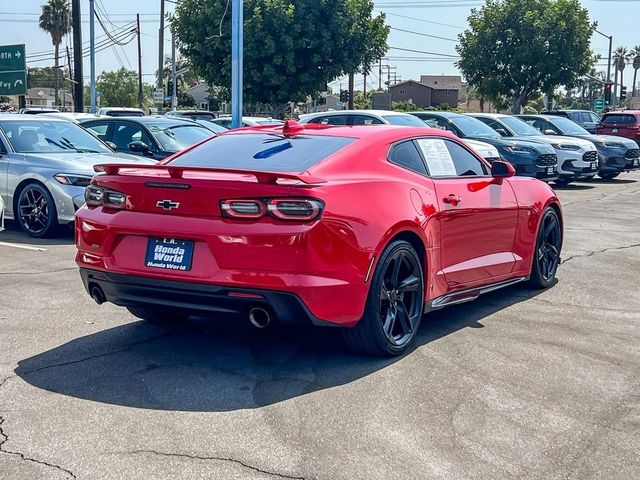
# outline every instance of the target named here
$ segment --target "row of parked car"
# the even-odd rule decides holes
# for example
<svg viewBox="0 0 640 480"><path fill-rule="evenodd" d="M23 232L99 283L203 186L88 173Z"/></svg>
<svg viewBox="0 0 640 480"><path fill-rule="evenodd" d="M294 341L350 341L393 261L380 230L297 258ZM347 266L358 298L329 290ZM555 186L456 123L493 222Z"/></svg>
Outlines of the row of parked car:
<svg viewBox="0 0 640 480"><path fill-rule="evenodd" d="M227 130L231 122L229 116L215 117L210 112L184 111L170 112L164 115L145 115L142 110L110 109L102 111L97 115L39 111L37 115L0 114L0 229L4 217L16 220L29 235L36 237L51 235L62 224L72 224L76 210L84 204L84 190L95 173L92 166L101 163L155 163L183 149ZM407 113L367 110L344 110L302 115L299 122L333 125L365 125L388 124L437 128L453 132L489 161L504 160L512 164L518 174L560 184L596 176L609 179L629 170L640 168L640 149L635 141L619 136L593 134L567 118L557 115L538 115L462 114L435 111ZM260 117L243 117L243 126L282 124L279 120ZM625 122L607 122L608 116L634 116L634 112L612 112L604 117L600 125L620 124ZM609 132L620 133L622 126Z"/></svg>
<svg viewBox="0 0 640 480"><path fill-rule="evenodd" d="M635 140L619 135L622 127L614 128L609 125L618 125L617 116L630 117L637 114L633 112L611 112L604 117L600 125L606 126L612 135L593 134L565 116L549 114L544 115L466 114L436 111L414 112L407 114L396 112L368 110L364 111L354 110L308 114L300 117L300 122L334 125L391 124L421 126L427 125L449 131L466 141L490 162L500 159L508 161L514 166L518 175L534 177L544 181L564 185L576 180L591 179L597 175L604 179L611 179L624 172L640 168L640 137Z"/></svg>

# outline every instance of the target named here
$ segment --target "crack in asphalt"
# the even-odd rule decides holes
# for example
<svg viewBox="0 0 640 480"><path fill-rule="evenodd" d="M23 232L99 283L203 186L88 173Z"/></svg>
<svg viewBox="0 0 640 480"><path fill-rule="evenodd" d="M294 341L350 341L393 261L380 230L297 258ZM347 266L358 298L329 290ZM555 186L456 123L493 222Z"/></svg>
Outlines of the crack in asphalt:
<svg viewBox="0 0 640 480"><path fill-rule="evenodd" d="M151 342L156 340L173 334L177 330L172 330L146 339L131 343L120 349L107 352L101 354L93 355L79 359L61 363L47 365L20 373L21 376L32 374L48 369L61 367L69 365L81 363L90 360L104 357L119 353L127 352L139 345Z"/></svg>
<svg viewBox="0 0 640 480"><path fill-rule="evenodd" d="M640 243L635 244L625 245L623 246L606 248L598 250L591 251L585 254L578 254L572 255L566 258L562 261L562 265L576 258L582 258L594 256L594 255L611 251L615 251L640 247Z"/></svg>
<svg viewBox="0 0 640 480"><path fill-rule="evenodd" d="M12 374L0 380L0 388L3 387L6 382L10 379L15 377L16 375L17 374Z"/></svg>
<svg viewBox="0 0 640 480"><path fill-rule="evenodd" d="M67 267L54 270L38 272L0 272L0 275L4 276L11 275L18 275L22 276L39 275L45 274L60 273L66 271L77 270L79 267Z"/></svg>
<svg viewBox="0 0 640 480"><path fill-rule="evenodd" d="M130 454L151 454L161 456L184 458L195 460L210 461L208 460L228 462L240 465L243 467L259 473L270 475L275 477L293 480L307 480L307 477L293 476L265 470L232 458L211 456L203 456L187 454L161 452L153 450L134 450L136 451L123 452Z"/></svg>
<svg viewBox="0 0 640 480"><path fill-rule="evenodd" d="M26 456L22 453L9 450L3 447L9 439L8 435L7 435L2 427L5 421L4 417L0 416L0 454L10 455L19 457L23 461L34 463L56 469L62 472L67 476L71 478L76 479L77 478L75 474L69 470L58 465L39 460Z"/></svg>

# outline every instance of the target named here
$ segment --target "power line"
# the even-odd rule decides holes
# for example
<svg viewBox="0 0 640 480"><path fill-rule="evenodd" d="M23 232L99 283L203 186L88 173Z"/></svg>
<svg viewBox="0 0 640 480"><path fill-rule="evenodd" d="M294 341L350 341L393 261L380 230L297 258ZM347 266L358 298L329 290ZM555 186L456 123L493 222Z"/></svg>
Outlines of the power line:
<svg viewBox="0 0 640 480"><path fill-rule="evenodd" d="M418 21L424 23L439 25L457 29L461 30L465 30L465 27L444 23L437 22L413 17L394 13L386 12L382 12L386 15L391 16Z"/></svg>
<svg viewBox="0 0 640 480"><path fill-rule="evenodd" d="M455 55L445 54L433 52L419 50L409 49L397 47L389 46L389 49L409 52L418 53L437 56L446 57L456 58L460 58L459 56Z"/></svg>
<svg viewBox="0 0 640 480"><path fill-rule="evenodd" d="M433 38L450 41L458 43L458 40L450 38L433 35L414 31L408 30L403 29L391 26L389 28L392 30L397 31L428 37Z"/></svg>

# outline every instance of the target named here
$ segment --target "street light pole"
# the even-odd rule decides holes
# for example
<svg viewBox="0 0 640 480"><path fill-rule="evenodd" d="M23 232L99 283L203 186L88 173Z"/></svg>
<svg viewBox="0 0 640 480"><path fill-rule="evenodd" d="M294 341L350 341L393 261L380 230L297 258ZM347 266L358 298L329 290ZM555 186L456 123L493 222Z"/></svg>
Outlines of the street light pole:
<svg viewBox="0 0 640 480"><path fill-rule="evenodd" d="M172 31L172 92L171 94L172 98L171 100L172 110L177 110L178 101L177 94L177 86L176 63L176 47L175 30L172 25L171 33Z"/></svg>
<svg viewBox="0 0 640 480"><path fill-rule="evenodd" d="M90 113L96 113L96 89L95 66L95 21L94 0L90 0L89 4L90 10L89 14L90 16L90 86L91 93L90 91Z"/></svg>
<svg viewBox="0 0 640 480"><path fill-rule="evenodd" d="M611 74L612 52L612 35L607 35L597 30L594 31L599 34L608 39L609 43L608 53L607 74L606 81L607 83L611 82ZM612 97L612 108L615 107L615 93Z"/></svg>
<svg viewBox="0 0 640 480"><path fill-rule="evenodd" d="M243 0L232 0L232 83L231 87L232 119L231 128L238 128L242 125L243 101L243 26Z"/></svg>

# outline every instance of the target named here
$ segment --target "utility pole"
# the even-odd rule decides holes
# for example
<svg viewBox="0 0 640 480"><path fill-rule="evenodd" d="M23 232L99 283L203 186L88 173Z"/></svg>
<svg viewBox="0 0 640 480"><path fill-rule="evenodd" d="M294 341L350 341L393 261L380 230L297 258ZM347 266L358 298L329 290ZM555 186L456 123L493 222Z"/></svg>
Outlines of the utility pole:
<svg viewBox="0 0 640 480"><path fill-rule="evenodd" d="M172 107L172 110L176 110L178 105L177 90L176 60L176 48L175 29L173 28L171 29L172 35L172 99L171 103Z"/></svg>
<svg viewBox="0 0 640 480"><path fill-rule="evenodd" d="M94 0L89 0L90 14L90 90L91 102L90 113L96 113L96 90L95 67L95 23Z"/></svg>
<svg viewBox="0 0 640 480"><path fill-rule="evenodd" d="M349 93L348 104L348 109L351 110L354 108L354 104L353 100L354 94L354 75L353 73L349 73L348 78L348 89Z"/></svg>
<svg viewBox="0 0 640 480"><path fill-rule="evenodd" d="M69 78L72 82L73 80L72 66L70 50L67 44L66 49L67 65ZM64 110L66 110L66 91L64 89L63 92L63 105L65 108ZM64 77L63 75L63 79L64 81Z"/></svg>
<svg viewBox="0 0 640 480"><path fill-rule="evenodd" d="M366 72L363 76L363 82L364 80L363 87L363 94L366 95L367 91L367 77Z"/></svg>
<svg viewBox="0 0 640 480"><path fill-rule="evenodd" d="M74 84L73 82L74 100L74 108L76 112L84 112L83 70L82 59L82 50L81 17L80 0L72 0L72 16L73 38L74 65L73 72Z"/></svg>
<svg viewBox="0 0 640 480"><path fill-rule="evenodd" d="M160 16L159 39L159 51L158 72L157 85L158 89L164 90L163 74L164 72L164 32L165 24L164 26L165 8L165 0L160 0ZM163 107L161 103L159 110Z"/></svg>
<svg viewBox="0 0 640 480"><path fill-rule="evenodd" d="M232 73L232 93L231 97L232 109L232 119L231 128L239 128L242 124L243 102L243 0L232 0Z"/></svg>
<svg viewBox="0 0 640 480"><path fill-rule="evenodd" d="M138 104L141 109L143 105L143 97L142 74L142 70L141 39L140 15L138 14L136 15L137 35L138 63Z"/></svg>
<svg viewBox="0 0 640 480"><path fill-rule="evenodd" d="M609 43L608 53L608 57L606 83L611 83L611 75L612 53L612 35L607 35L595 29L595 32L604 37L608 39ZM611 107L614 108L615 106L615 93L613 93L612 98L612 103ZM616 88L617 78L617 65L616 68L616 79L614 85L614 89Z"/></svg>
<svg viewBox="0 0 640 480"><path fill-rule="evenodd" d="M379 69L378 74L379 82L378 89L381 90L382 88L382 59L379 59L379 66L378 64Z"/></svg>

